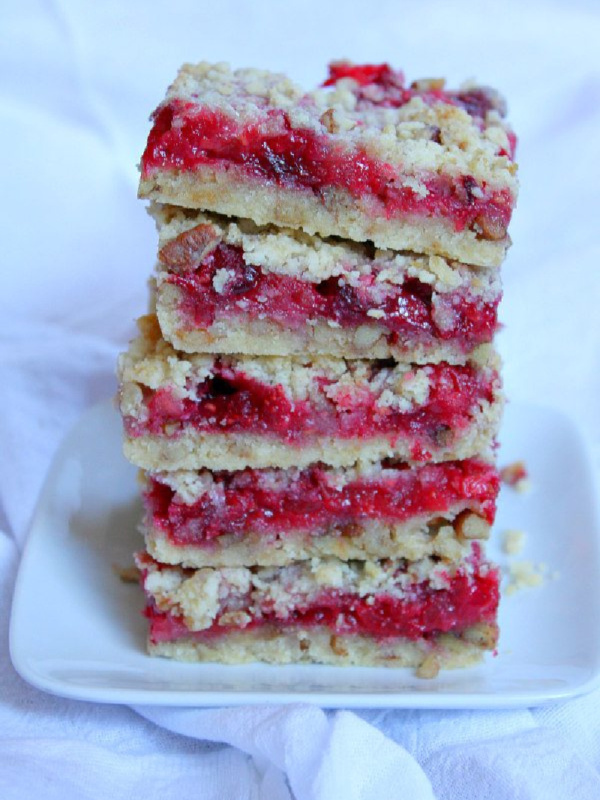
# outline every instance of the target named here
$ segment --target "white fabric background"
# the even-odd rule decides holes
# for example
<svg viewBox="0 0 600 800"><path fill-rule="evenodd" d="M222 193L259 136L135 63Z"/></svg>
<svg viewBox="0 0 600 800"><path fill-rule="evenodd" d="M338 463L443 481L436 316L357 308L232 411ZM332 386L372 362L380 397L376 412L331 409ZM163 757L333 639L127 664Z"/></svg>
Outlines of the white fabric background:
<svg viewBox="0 0 600 800"><path fill-rule="evenodd" d="M509 100L511 121L519 135L522 191L511 233L515 243L505 264L500 347L506 361L505 382L509 397L555 406L575 418L591 443L597 472L600 462L598 301L599 297L600 7L594 0L473 2L335 2L256 0L252 2L20 0L0 7L0 157L2 165L0 271L0 559L2 598L0 653L0 796L6 800L125 797L277 798L536 798L600 798L600 692L551 708L508 712L324 712L308 707L243 709L218 711L137 709L70 701L45 695L21 682L8 661L7 632L10 597L20 551L43 477L62 436L87 406L114 393L114 364L146 302L146 281L154 261L155 231L136 197L137 165L148 130L147 118L182 62L206 59L283 70L308 87L323 79L326 61L340 57L396 64L413 77L446 75L453 85L470 76L500 88Z"/></svg>

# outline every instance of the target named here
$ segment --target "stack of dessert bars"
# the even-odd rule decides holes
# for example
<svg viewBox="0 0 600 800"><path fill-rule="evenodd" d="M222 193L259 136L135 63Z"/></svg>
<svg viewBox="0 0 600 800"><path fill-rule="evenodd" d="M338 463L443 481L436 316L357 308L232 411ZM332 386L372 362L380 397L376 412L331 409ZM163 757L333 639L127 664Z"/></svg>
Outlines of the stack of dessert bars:
<svg viewBox="0 0 600 800"><path fill-rule="evenodd" d="M120 406L124 422L126 456L143 471L145 550L136 556L147 601L150 653L184 660L413 666L424 676L476 661L497 642L498 570L484 556L499 485L493 452L502 408L499 362L492 345L501 290L498 270L509 242L507 228L516 197L515 137L503 121L503 101L495 91L472 84L450 92L441 80L406 81L387 65L358 66L338 61L321 88L306 94L282 75L210 64L184 65L156 111L141 165L140 197L148 199L160 235L152 313L139 321L140 334L120 360Z"/></svg>

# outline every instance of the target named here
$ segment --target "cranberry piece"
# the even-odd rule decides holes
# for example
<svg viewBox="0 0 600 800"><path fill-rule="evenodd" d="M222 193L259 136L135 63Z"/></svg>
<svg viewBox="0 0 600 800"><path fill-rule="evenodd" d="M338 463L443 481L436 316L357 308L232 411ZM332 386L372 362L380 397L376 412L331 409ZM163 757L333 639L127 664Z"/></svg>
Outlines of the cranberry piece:
<svg viewBox="0 0 600 800"><path fill-rule="evenodd" d="M318 294L325 298L335 297L339 293L339 288L338 278L332 277L317 284L314 289Z"/></svg>
<svg viewBox="0 0 600 800"><path fill-rule="evenodd" d="M359 324L365 320L365 308L355 288L346 284L340 285L337 277L333 277L322 282L315 287L315 291L322 297L329 301L329 316L336 321L343 325L354 324Z"/></svg>
<svg viewBox="0 0 600 800"><path fill-rule="evenodd" d="M478 185L476 180L471 176L463 176L460 183L458 193L459 197L464 196L465 204L472 205L476 200L474 191Z"/></svg>
<svg viewBox="0 0 600 800"><path fill-rule="evenodd" d="M258 282L260 274L259 269L252 265L244 264L243 269L238 271L235 279L227 287L226 294L235 296L244 294L255 288Z"/></svg>
<svg viewBox="0 0 600 800"><path fill-rule="evenodd" d="M504 101L498 93L491 89L481 87L467 92L460 92L456 94L456 101L469 115L483 119L488 112L495 109L503 117L506 113L506 106Z"/></svg>
<svg viewBox="0 0 600 800"><path fill-rule="evenodd" d="M207 394L208 397L226 397L235 394L239 389L227 379L220 376L215 376L209 383Z"/></svg>

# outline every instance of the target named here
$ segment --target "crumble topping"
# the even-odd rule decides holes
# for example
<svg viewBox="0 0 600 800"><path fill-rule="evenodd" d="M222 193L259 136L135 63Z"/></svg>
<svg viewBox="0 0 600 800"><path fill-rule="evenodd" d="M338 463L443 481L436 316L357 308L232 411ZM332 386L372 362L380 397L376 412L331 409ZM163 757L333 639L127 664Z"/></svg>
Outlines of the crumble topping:
<svg viewBox="0 0 600 800"><path fill-rule="evenodd" d="M153 477L169 487L175 494L176 500L187 505L192 505L203 496L208 495L214 501L220 497L224 497L222 489L214 479L212 471L206 470L192 471L186 470L180 471L153 473Z"/></svg>
<svg viewBox="0 0 600 800"><path fill-rule="evenodd" d="M408 370L400 375L394 386L394 390L384 389L377 402L377 406L393 408L406 413L427 402L429 395L429 389L430 385L428 375L430 370L426 367L418 370Z"/></svg>
<svg viewBox="0 0 600 800"><path fill-rule="evenodd" d="M418 94L396 109L378 105L375 96L372 102L359 102L359 88L352 78L342 78L330 89L323 88L306 93L283 75L255 69L231 70L227 64L200 63L196 65L185 64L166 94L166 104L176 98L222 112L240 124L260 124L269 134L282 132L283 118L267 116L268 110L279 109L284 112L293 128L305 129L330 137L333 144L361 150L384 162L403 165L407 173L403 178L405 185L419 184L422 171L470 176L489 185L504 186L516 195L515 164L504 154L511 151L509 131L497 109L491 108L482 119L473 119L465 109L440 99L429 104Z"/></svg>
<svg viewBox="0 0 600 800"><path fill-rule="evenodd" d="M216 271L213 280L213 286L216 292L223 295L227 283L235 277L235 272L232 270L221 268Z"/></svg>
<svg viewBox="0 0 600 800"><path fill-rule="evenodd" d="M543 564L536 565L527 560L512 562L509 566L509 582L505 590L505 595L510 596L525 589L539 587L543 585L547 576L547 565Z"/></svg>
<svg viewBox="0 0 600 800"><path fill-rule="evenodd" d="M246 611L253 616L260 615L261 608L274 610L278 617L285 619L295 607L310 604L326 591L343 589L344 593L355 594L358 598L375 599L380 595L398 599L410 597L412 590L419 584L426 583L432 590L449 588L456 573L486 575L491 567L470 557L458 563L449 563L427 557L419 561L405 563L394 561L343 562L336 559L315 559L282 567L238 567L216 568L206 567L191 571L178 567L165 567L143 554L137 557L139 567L145 572L144 587L159 609L181 615L190 630L197 631L209 628L221 614L235 614L236 625L251 621Z"/></svg>
<svg viewBox="0 0 600 800"><path fill-rule="evenodd" d="M503 551L508 555L513 556L520 554L522 552L525 542L525 534L522 530L511 529L504 532L502 547Z"/></svg>

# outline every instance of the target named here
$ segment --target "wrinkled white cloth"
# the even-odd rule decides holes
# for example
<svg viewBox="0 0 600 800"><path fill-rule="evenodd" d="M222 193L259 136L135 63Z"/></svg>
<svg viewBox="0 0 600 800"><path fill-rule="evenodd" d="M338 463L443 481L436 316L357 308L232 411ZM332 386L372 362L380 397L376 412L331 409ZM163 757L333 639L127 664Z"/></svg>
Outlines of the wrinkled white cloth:
<svg viewBox="0 0 600 800"><path fill-rule="evenodd" d="M309 706L202 709L131 708L72 701L46 695L24 683L14 672L8 656L8 615L19 555L44 476L59 442L84 409L115 392L114 363L146 305L146 284L155 256L155 232L136 197L136 168L148 128L147 117L182 61L203 59L284 70L306 86L316 84L330 58L391 62L405 68L409 77L446 74L453 84L471 75L500 88L510 98L511 120L519 134L522 192L511 232L515 242L504 267L503 331L499 341L504 358L507 395L521 401L544 402L573 416L590 441L597 472L600 465L600 422L597 414L599 341L600 251L598 240L600 137L600 13L594 0L485 3L332 2L255 0L251 3L107 1L27 0L0 8L0 149L3 166L0 265L0 628L0 797L10 800L127 797L179 797L318 800L387 798L475 798L544 800L600 797L600 692L547 708L509 711L325 711Z"/></svg>

